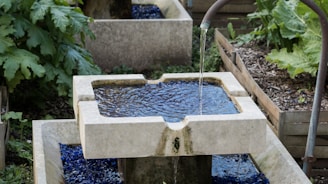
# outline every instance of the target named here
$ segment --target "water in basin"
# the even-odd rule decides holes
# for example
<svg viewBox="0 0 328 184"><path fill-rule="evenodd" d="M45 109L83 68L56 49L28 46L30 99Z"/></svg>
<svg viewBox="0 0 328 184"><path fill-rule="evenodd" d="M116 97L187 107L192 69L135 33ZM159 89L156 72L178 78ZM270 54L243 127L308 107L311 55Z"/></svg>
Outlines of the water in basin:
<svg viewBox="0 0 328 184"><path fill-rule="evenodd" d="M163 82L156 84L149 84L134 86L120 86L111 85L96 87L94 90L100 113L105 116L110 117L131 117L154 116L162 116L166 122L179 122L187 115L197 115L201 114L205 115L222 114L234 114L238 112L234 104L225 92L222 87L214 83L204 82L203 87L202 99L199 95L199 85L197 81L172 81L168 82ZM200 112L200 105L202 105L202 112Z"/></svg>

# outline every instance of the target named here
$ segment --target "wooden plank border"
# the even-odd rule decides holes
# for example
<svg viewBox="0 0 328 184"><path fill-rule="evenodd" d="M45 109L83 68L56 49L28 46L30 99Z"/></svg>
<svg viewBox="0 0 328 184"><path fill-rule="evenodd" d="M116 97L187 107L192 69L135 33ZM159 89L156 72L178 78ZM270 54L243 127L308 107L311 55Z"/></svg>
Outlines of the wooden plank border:
<svg viewBox="0 0 328 184"><path fill-rule="evenodd" d="M9 122L0 120L0 170L3 170L5 167L6 145L7 140L8 142L9 136ZM1 115L2 115L7 112L8 112L8 105L9 107L8 98L7 88L4 86L0 86L0 110L1 108L0 117L1 120Z"/></svg>
<svg viewBox="0 0 328 184"><path fill-rule="evenodd" d="M282 111L265 93L258 85L248 71L241 58L238 53L236 53L234 48L217 28L215 34L215 40L223 62L222 68L227 71L230 71L245 88L253 99L259 106L267 116L270 126L282 142L294 157L299 158L303 156L305 149L308 130L311 113L311 111ZM318 137L317 143L321 144L315 147L315 156L318 158L328 158L328 111L321 111L319 119L320 122L318 126ZM294 141L298 139L300 141Z"/></svg>

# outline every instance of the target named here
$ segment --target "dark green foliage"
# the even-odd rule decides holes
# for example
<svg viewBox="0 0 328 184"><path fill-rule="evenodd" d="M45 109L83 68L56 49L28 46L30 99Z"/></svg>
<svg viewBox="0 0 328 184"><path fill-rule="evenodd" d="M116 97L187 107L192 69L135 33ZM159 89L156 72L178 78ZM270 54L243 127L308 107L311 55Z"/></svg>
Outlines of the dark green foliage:
<svg viewBox="0 0 328 184"><path fill-rule="evenodd" d="M0 183L3 184L23 184L21 183L28 184L33 184L33 170L32 165L27 165L23 164L21 165L8 165L5 169L0 171Z"/></svg>
<svg viewBox="0 0 328 184"><path fill-rule="evenodd" d="M92 56L84 47L84 41L85 37L95 38L87 24L92 20L84 15L79 8L69 6L66 0L0 0L0 85L6 85L11 93L9 102L11 110L20 111L24 112L24 117L30 120L22 119L22 113L17 113L11 112L1 117L4 119L11 119L10 124L10 137L6 146L7 150L6 161L6 168L0 172L0 183L33 183L32 152L32 147L31 143L32 135L31 129L32 129L31 119L39 119L46 113L60 112L63 99L67 100L72 95L72 75L101 74L100 70L93 62ZM49 104L60 107L49 112ZM68 111L66 105L63 111ZM58 100L58 96L62 96L61 100Z"/></svg>
<svg viewBox="0 0 328 184"><path fill-rule="evenodd" d="M33 183L32 172L33 159L31 139L31 128L32 130L31 123L26 119L22 119L22 112L15 112L9 111L11 112L5 113L2 117L2 121L10 121L10 125L11 129L16 130L11 132L11 136L6 145L6 168L0 172L0 183ZM18 138L12 138L16 136Z"/></svg>
<svg viewBox="0 0 328 184"><path fill-rule="evenodd" d="M133 74L134 72L133 68L129 67L125 65L120 65L122 66L115 66L113 69L112 73L115 74Z"/></svg>
<svg viewBox="0 0 328 184"><path fill-rule="evenodd" d="M66 1L62 0L2 0L0 4L0 66L2 83L8 86L9 92L14 92L15 88L25 80L32 80L37 83L30 87L34 88L37 86L47 86L49 90L55 90L61 96L71 95L72 79L72 75L100 74L100 69L93 64L92 58L89 52L83 48L83 44L85 36L94 37L91 31L88 27L89 18L83 15L79 8L69 6Z"/></svg>
<svg viewBox="0 0 328 184"><path fill-rule="evenodd" d="M318 69L318 63L320 62L321 42L322 39L320 26L318 16L309 7L297 0L278 0L274 1L268 0L257 0L256 2L258 10L248 16L253 20L261 20L262 24L251 33L252 37L247 37L252 39L265 40L268 45L274 45L275 49L273 49L271 53L268 54L267 59L271 62L276 63L281 69L286 69L292 78L302 73L308 73L315 77ZM328 0L314 0L328 16Z"/></svg>
<svg viewBox="0 0 328 184"><path fill-rule="evenodd" d="M277 17L276 6L279 0L256 0L257 9L256 12L249 14L248 17L251 21L256 21L260 20L262 24L259 25L251 34L253 35L252 39L265 40L267 44L267 46L272 45L276 48L282 48L286 47L290 50L294 41L284 37L280 32L282 25L280 24L282 19ZM286 11L285 14L290 15L290 12Z"/></svg>

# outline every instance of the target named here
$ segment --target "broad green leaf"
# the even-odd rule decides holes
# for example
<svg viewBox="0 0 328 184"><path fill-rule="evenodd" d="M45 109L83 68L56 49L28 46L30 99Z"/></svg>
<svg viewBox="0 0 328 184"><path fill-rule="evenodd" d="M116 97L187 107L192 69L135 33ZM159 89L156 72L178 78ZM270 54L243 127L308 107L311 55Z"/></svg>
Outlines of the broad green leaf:
<svg viewBox="0 0 328 184"><path fill-rule="evenodd" d="M15 18L12 16L8 14L7 14L0 16L0 25L8 27L12 25L11 24L14 20Z"/></svg>
<svg viewBox="0 0 328 184"><path fill-rule="evenodd" d="M271 62L276 63L278 67L283 69L287 69L288 72L291 78L294 78L301 73L305 72L309 73L314 76L316 74L317 68L317 64L313 63L303 49L296 45L294 45L293 50L293 52L287 52L286 48L279 50L274 49L267 55L266 59Z"/></svg>
<svg viewBox="0 0 328 184"><path fill-rule="evenodd" d="M0 4L0 8L3 8L6 13L11 7L12 5L12 0L1 0Z"/></svg>
<svg viewBox="0 0 328 184"><path fill-rule="evenodd" d="M71 75L67 75L64 70L58 70L58 74L56 83L57 83L58 86L57 87L58 92L60 96L66 96L68 91L72 86L72 77Z"/></svg>
<svg viewBox="0 0 328 184"><path fill-rule="evenodd" d="M18 57L20 56L16 56L11 54L6 57L6 63L5 61L3 65L4 71L4 75L8 81L9 81L15 78L15 75L19 68L19 62L17 62L21 59L25 59L23 58Z"/></svg>
<svg viewBox="0 0 328 184"><path fill-rule="evenodd" d="M55 2L55 4L60 5L69 6L69 5L68 1L71 1L69 0L54 0Z"/></svg>
<svg viewBox="0 0 328 184"><path fill-rule="evenodd" d="M78 33L82 31L83 27L88 27L87 24L87 22L88 18L82 14L75 11L74 11L70 14L71 22L71 26L74 34Z"/></svg>
<svg viewBox="0 0 328 184"><path fill-rule="evenodd" d="M77 60L78 64L78 74L81 75L94 75L101 74L101 70L98 66L93 63L93 60L91 55L88 51L83 48L79 47L75 47L75 49L83 56L82 58L84 59Z"/></svg>
<svg viewBox="0 0 328 184"><path fill-rule="evenodd" d="M25 59L21 61L20 65L21 71L24 76L26 79L30 79L32 75L32 74L38 76L36 77L41 77L45 74L45 70L43 66L39 64L34 60L27 60Z"/></svg>
<svg viewBox="0 0 328 184"><path fill-rule="evenodd" d="M20 38L24 36L25 34L25 32L31 25L32 27L31 22L24 17L19 15L17 15L16 19L15 17L14 25L15 31L16 29L15 36L16 38Z"/></svg>
<svg viewBox="0 0 328 184"><path fill-rule="evenodd" d="M299 1L297 0L293 0L287 1L283 0L279 0L277 4L277 5L272 12L273 17L274 17L276 22L280 29L280 32L283 38L293 39L298 37L305 32L306 26L306 24L304 20L297 14L295 10L297 6Z"/></svg>
<svg viewBox="0 0 328 184"><path fill-rule="evenodd" d="M317 19L318 17L318 16L313 10L303 3L300 3L298 7L297 8L297 13L304 16L304 19ZM328 0L314 0L314 1L325 13L327 17L328 15Z"/></svg>
<svg viewBox="0 0 328 184"><path fill-rule="evenodd" d="M77 51L70 47L67 48L67 53L65 57L64 67L66 72L71 75L73 74L73 70L76 69L77 64L76 64L78 60L82 59L83 60L82 56Z"/></svg>
<svg viewBox="0 0 328 184"><path fill-rule="evenodd" d="M72 88L72 76L67 74L63 69L56 67L55 67L49 63L48 62L45 66L47 72L45 76L45 80L48 81L54 81L57 85L57 87L56 88L59 96L65 96L68 94L68 90Z"/></svg>
<svg viewBox="0 0 328 184"><path fill-rule="evenodd" d="M15 45L14 44L14 43L12 39L8 37L4 37L0 36L0 54L1 54L5 53L8 48ZM1 32L1 28L0 26L0 30Z"/></svg>
<svg viewBox="0 0 328 184"><path fill-rule="evenodd" d="M309 22L307 27L308 27L306 32L303 34L301 38L302 38L299 45L303 47L304 52L305 52L309 59L310 62L317 66L320 61L321 52L322 46L322 33L318 22Z"/></svg>
<svg viewBox="0 0 328 184"><path fill-rule="evenodd" d="M64 33L66 30L66 28L69 24L70 23L68 17L67 18L69 11L65 10L69 7L57 6L52 6L50 10L52 19L56 27L60 29L60 31Z"/></svg>
<svg viewBox="0 0 328 184"><path fill-rule="evenodd" d="M22 112L18 112L10 111L6 113L2 116L2 119L7 120L14 119L21 120L22 118Z"/></svg>
<svg viewBox="0 0 328 184"><path fill-rule="evenodd" d="M8 92L9 91L11 93L12 93L17 85L20 84L21 81L24 80L24 76L22 75L20 71L17 71L15 74L15 78L11 79L13 80L9 80L7 79Z"/></svg>
<svg viewBox="0 0 328 184"><path fill-rule="evenodd" d="M55 51L54 43L53 42L48 32L34 25L31 25L28 30L28 37L29 37L26 43L29 48L30 49L35 47L40 46L40 50L42 55L53 55Z"/></svg>
<svg viewBox="0 0 328 184"><path fill-rule="evenodd" d="M73 71L71 70L77 69L77 74L82 75L95 74L99 74L101 73L99 68L97 68L94 64L90 63L92 62L92 58L89 52L82 48L75 45L74 46L70 45L72 46L67 47L67 53L65 57L64 69L65 68L70 70L72 71L67 71L65 72L70 73Z"/></svg>
<svg viewBox="0 0 328 184"><path fill-rule="evenodd" d="M45 16L48 12L51 5L53 5L54 4L49 2L51 1L40 0L42 1L35 1L32 6L31 9L30 17L32 21L34 24L39 20L43 20Z"/></svg>
<svg viewBox="0 0 328 184"><path fill-rule="evenodd" d="M33 71L33 75L34 74L39 77L43 76L45 72L44 68L40 65L38 63L39 58L35 55L23 49L15 49L9 54L7 56L6 62L3 63L4 73L4 74L8 81L9 81L13 80L16 76L15 75L18 70L20 70L20 71L25 78L28 79L31 77L31 71Z"/></svg>
<svg viewBox="0 0 328 184"><path fill-rule="evenodd" d="M5 52L8 48L14 45L14 41L12 39L9 35L15 33L15 30L11 24L13 18L9 16L1 16L0 19L0 54Z"/></svg>
<svg viewBox="0 0 328 184"><path fill-rule="evenodd" d="M47 82L49 81L53 81L56 77L57 76L57 72L55 72L59 69L58 68L53 66L50 62L46 62L48 63L45 63L44 67L47 72L45 73L45 77L44 77Z"/></svg>

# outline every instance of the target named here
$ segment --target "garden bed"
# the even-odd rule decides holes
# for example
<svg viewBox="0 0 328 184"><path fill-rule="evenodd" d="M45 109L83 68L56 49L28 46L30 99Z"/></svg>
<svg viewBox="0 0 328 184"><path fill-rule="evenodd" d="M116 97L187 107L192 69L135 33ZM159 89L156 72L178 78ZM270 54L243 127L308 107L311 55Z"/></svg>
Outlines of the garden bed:
<svg viewBox="0 0 328 184"><path fill-rule="evenodd" d="M287 71L278 69L275 65L268 63L265 59L266 53L268 53L268 49L264 47L260 48L260 45L252 44L238 48L229 43L227 39L216 29L215 43L217 43L223 62L222 70L230 71L246 89L266 114L269 120L269 124L276 134L293 157L301 159L304 155L309 123L311 114L311 110L314 94L315 78L305 75L298 77L300 78L290 79ZM321 111L319 121L316 144L314 152L315 156L319 161L315 163L314 167L322 167L327 164L328 154L328 129L327 92L323 96ZM312 170L322 174L327 172Z"/></svg>

